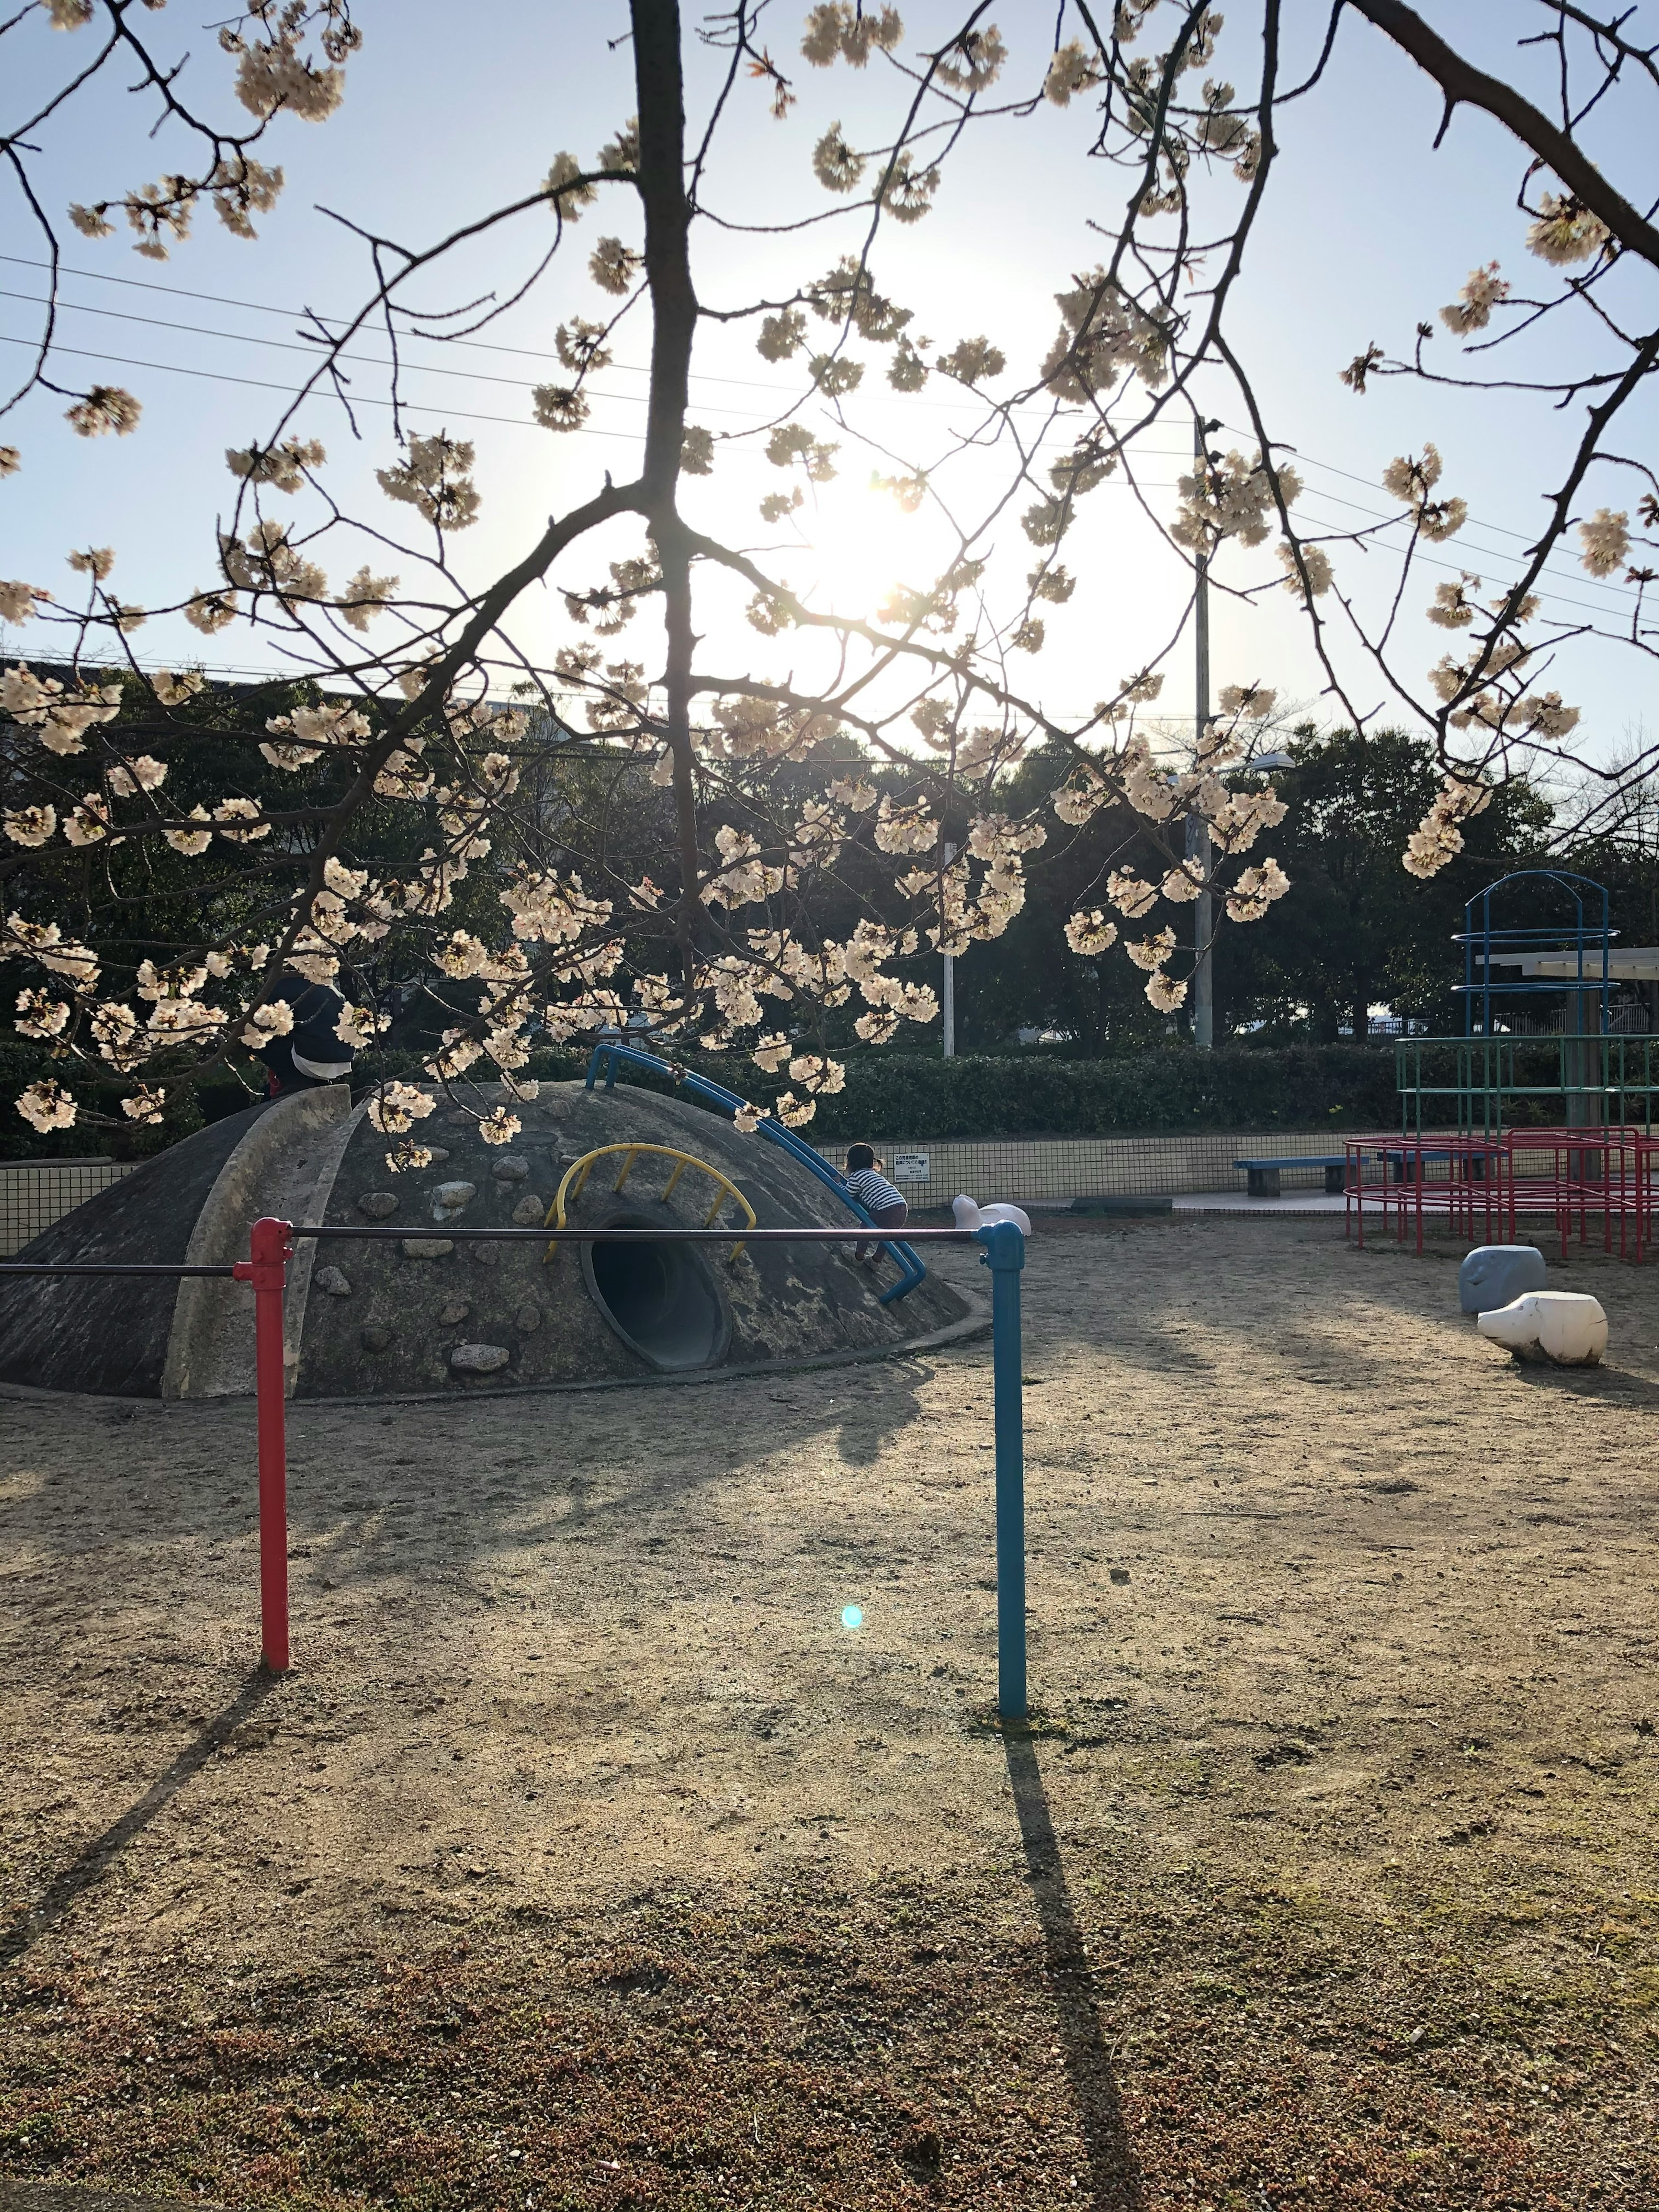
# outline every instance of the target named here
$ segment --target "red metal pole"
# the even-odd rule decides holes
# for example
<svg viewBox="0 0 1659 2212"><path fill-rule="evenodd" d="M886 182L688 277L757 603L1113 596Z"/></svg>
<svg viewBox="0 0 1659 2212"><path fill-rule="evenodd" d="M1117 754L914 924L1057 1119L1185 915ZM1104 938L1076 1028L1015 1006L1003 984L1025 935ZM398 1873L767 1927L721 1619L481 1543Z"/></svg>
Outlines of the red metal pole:
<svg viewBox="0 0 1659 2212"><path fill-rule="evenodd" d="M1415 1169L1416 1218L1416 1252L1420 1256L1423 1251L1423 1194L1425 1162L1419 1134Z"/></svg>
<svg viewBox="0 0 1659 2212"><path fill-rule="evenodd" d="M280 1674L290 1669L286 1494L285 1391L283 1311L287 1261L293 1252L291 1224L267 1217L252 1224L250 1261L235 1265L235 1278L251 1282L254 1289L262 1644L263 1662L269 1672Z"/></svg>

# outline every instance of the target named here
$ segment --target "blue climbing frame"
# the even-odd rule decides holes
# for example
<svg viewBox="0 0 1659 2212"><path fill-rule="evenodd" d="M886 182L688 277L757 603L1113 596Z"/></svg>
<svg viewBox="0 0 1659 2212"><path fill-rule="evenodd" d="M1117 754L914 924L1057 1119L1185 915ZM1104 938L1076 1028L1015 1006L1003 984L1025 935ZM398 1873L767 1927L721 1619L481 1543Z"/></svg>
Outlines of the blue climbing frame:
<svg viewBox="0 0 1659 2212"><path fill-rule="evenodd" d="M602 1037L591 1056L585 1086L592 1091L603 1066L605 1091L613 1091L617 1062L670 1079L688 1095L732 1115L746 1103L741 1096L716 1083L635 1047ZM777 1121L769 1118L760 1121L756 1133L787 1153L835 1194L857 1219L875 1227L867 1211L848 1192L842 1181L816 1150ZM884 1304L903 1298L926 1279L926 1269L910 1243L878 1237L879 1243L901 1269L900 1280L883 1293L878 1302Z"/></svg>

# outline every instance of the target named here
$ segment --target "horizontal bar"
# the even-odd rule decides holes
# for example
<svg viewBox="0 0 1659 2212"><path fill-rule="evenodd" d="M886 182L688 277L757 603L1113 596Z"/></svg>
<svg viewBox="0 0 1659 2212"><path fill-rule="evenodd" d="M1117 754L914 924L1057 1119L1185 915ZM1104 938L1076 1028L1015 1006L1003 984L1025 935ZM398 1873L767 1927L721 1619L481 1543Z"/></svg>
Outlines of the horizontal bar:
<svg viewBox="0 0 1659 2212"><path fill-rule="evenodd" d="M296 1226L291 1231L295 1238L373 1240L439 1237L471 1241L580 1242L614 1241L689 1241L725 1243L735 1241L789 1243L848 1242L883 1243L926 1241L962 1243L976 1241L977 1231L936 1229L884 1231L870 1223L854 1224L847 1228L788 1229L750 1229L740 1224L714 1230L678 1227L470 1229L425 1223L402 1227Z"/></svg>
<svg viewBox="0 0 1659 2212"><path fill-rule="evenodd" d="M733 1241L792 1243L849 1242L884 1243L901 1240L866 1223L846 1229L781 1230L744 1229L742 1225L711 1230L679 1228L612 1229L442 1229L445 1237L466 1241L583 1242L644 1242L683 1241L726 1243ZM165 1277L232 1277L234 1266L171 1266L150 1264L21 1263L0 1261L0 1274ZM423 1225L413 1228L297 1226L291 1231L295 1238L384 1240L422 1236ZM975 1241L975 1231L935 1229L906 1231L902 1242L924 1240L963 1243Z"/></svg>
<svg viewBox="0 0 1659 2212"><path fill-rule="evenodd" d="M231 1277L234 1272L233 1265L170 1266L159 1264L21 1263L0 1261L0 1273L40 1275L191 1277Z"/></svg>
<svg viewBox="0 0 1659 2212"><path fill-rule="evenodd" d="M72 1168L88 1165L113 1164L113 1155L86 1155L82 1156L44 1156L38 1158L0 1160L0 1172L25 1171L34 1172L43 1169Z"/></svg>

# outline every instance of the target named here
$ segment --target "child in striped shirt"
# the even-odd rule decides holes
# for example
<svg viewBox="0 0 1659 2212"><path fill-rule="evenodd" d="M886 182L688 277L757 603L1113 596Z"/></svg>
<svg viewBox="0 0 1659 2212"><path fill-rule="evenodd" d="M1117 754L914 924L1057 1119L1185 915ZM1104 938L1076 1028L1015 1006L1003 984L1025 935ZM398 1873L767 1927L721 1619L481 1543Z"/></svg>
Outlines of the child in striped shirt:
<svg viewBox="0 0 1659 2212"><path fill-rule="evenodd" d="M876 1227L891 1231L902 1229L908 1220L908 1206L897 1188L878 1171L881 1164L869 1145L857 1143L848 1148L844 1182L851 1194L865 1208ZM876 1257L878 1247L874 1244L860 1244L853 1256L859 1264L867 1264Z"/></svg>

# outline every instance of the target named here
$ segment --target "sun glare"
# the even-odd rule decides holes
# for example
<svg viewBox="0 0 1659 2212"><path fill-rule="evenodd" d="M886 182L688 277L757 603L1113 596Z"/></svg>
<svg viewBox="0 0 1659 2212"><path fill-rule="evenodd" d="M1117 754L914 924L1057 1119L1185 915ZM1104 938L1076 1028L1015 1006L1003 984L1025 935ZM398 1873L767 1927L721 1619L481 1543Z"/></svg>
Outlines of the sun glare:
<svg viewBox="0 0 1659 2212"><path fill-rule="evenodd" d="M848 487L837 497L823 497L816 513L799 516L803 541L802 596L820 611L859 617L872 617L896 585L904 583L922 588L931 579L927 533L919 517L903 514L888 495Z"/></svg>

